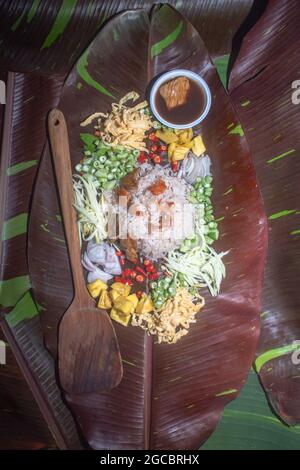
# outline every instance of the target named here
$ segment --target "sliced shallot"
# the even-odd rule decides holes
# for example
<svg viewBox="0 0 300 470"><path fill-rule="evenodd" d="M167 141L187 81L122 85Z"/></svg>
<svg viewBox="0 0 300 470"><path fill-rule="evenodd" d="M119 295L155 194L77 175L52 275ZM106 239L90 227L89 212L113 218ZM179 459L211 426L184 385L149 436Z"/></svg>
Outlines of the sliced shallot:
<svg viewBox="0 0 300 470"><path fill-rule="evenodd" d="M106 282L113 278L113 276L96 267L97 268L93 271L90 271L87 276L87 279L88 283L91 283L99 279L103 281L104 282Z"/></svg>

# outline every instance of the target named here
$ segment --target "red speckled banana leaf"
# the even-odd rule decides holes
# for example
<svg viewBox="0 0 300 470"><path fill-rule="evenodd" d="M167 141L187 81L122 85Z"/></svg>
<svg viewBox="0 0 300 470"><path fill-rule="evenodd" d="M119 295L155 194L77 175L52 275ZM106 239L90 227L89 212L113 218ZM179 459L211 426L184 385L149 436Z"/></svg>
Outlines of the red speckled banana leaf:
<svg viewBox="0 0 300 470"><path fill-rule="evenodd" d="M300 166L299 124L300 104L292 103L293 82L300 79L300 37L298 33L300 18L299 1L281 1L273 0L269 5L261 19L245 38L230 78L230 94L239 115L249 143L269 220L269 248L263 294L261 335L257 352L256 364L262 383L275 410L286 423L293 424L300 422L300 385L299 362L300 321L300 292L299 288L300 270L299 260L300 252L300 192L299 188Z"/></svg>
<svg viewBox="0 0 300 470"><path fill-rule="evenodd" d="M148 13L154 3L166 3L166 0L158 2L151 0L22 0L0 0L0 69L50 75L61 74L65 76L104 22L113 15L124 10L143 7ZM212 56L226 54L230 50L232 38L236 30L244 20L252 6L254 0L215 0L211 1L191 0L169 0L169 3L177 8L191 21L202 36Z"/></svg>
<svg viewBox="0 0 300 470"><path fill-rule="evenodd" d="M60 393L56 383L54 362L43 346L43 338L38 315L39 310L33 302L30 291L30 280L28 274L26 247L28 214L31 200L31 191L37 171L39 161L46 137L45 119L48 109L56 104L60 94L61 82L43 77L9 73L6 83L6 100L2 143L1 166L1 208L2 212L0 222L2 226L0 299L1 315L7 313L1 325L9 342L10 348L15 356L30 387L38 404L60 448L80 448L79 441L74 422L67 407L62 403Z"/></svg>
<svg viewBox="0 0 300 470"><path fill-rule="evenodd" d="M28 214L30 202L30 191L24 196L24 186L32 186L37 170L37 164L43 148L46 137L45 126L45 117L49 107L54 104L59 96L60 83L44 77L25 77L18 73L7 85L7 107L14 107L12 116L8 116L12 125L6 129L3 138L3 158L9 158L10 154L14 155L16 159L10 160L6 173L4 193L13 194L13 200L5 198L3 202L3 209L5 217L2 244L2 255L5 260L1 267L1 280L13 279L17 276L27 277L26 244L26 234ZM29 289L29 281L23 285L24 290L19 292L19 298L17 283L12 287L12 294L17 300ZM28 132L31 132L31 138L27 140L27 134L22 132L21 126L28 126ZM15 303L8 300L0 303L5 307L11 307ZM29 122L36 121L38 125L31 126L24 118L25 112ZM23 175L23 185L19 184L19 174ZM15 236L19 236L19 243L16 247ZM24 162L24 154L32 156Z"/></svg>
<svg viewBox="0 0 300 470"><path fill-rule="evenodd" d="M206 295L207 304L190 333L175 345L157 345L138 328L115 325L124 363L124 377L120 385L109 393L98 393L82 396L66 396L67 401L75 414L91 447L97 449L128 448L182 449L196 448L208 438L218 422L224 406L238 394L246 378L253 359L259 332L260 293L266 246L266 221L245 138L229 99L210 60L203 42L192 25L173 9L165 6L155 11L150 24L148 14L142 10L124 12L109 21L70 73L64 87L59 106L64 111L68 123L73 163L78 162L81 157L80 131L79 122L95 110L107 110L112 102L131 90L136 90L143 95L149 81L155 74L173 67L187 67L203 75L210 85L213 96L212 109L201 130L213 163L215 182L214 202L222 236L217 245L218 250L231 250L226 258L228 274L218 298L213 299ZM48 150L44 154L35 190L30 222L29 247L30 274L37 299L44 309L42 315L47 345L52 353L56 353L57 325L73 295L68 261L50 157Z"/></svg>

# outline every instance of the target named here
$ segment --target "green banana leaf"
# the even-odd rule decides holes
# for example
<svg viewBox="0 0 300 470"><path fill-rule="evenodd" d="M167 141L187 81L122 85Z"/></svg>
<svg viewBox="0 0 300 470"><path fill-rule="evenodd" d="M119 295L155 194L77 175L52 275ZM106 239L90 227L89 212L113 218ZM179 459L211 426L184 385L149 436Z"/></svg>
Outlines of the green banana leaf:
<svg viewBox="0 0 300 470"><path fill-rule="evenodd" d="M227 406L223 413L222 419L214 433L202 447L201 450L299 450L300 446L300 426L293 427L289 427L273 414L255 371L252 369L249 374L248 380L239 397Z"/></svg>

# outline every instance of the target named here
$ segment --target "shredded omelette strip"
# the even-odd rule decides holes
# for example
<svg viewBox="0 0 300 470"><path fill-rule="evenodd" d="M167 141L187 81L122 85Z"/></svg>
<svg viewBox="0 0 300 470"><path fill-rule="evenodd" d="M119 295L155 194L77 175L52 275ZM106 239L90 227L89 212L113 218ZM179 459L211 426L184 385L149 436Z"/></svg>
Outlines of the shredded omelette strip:
<svg viewBox="0 0 300 470"><path fill-rule="evenodd" d="M94 119L98 119L98 125L95 126L96 132L105 144L114 147L118 145L122 145L130 149L136 149L141 151L148 152L145 142L146 133L154 126L150 115L144 111L148 106L147 100L139 103L133 107L128 107L124 104L131 100L134 102L139 98L139 94L133 91L127 94L117 103L112 103L112 108L110 113L104 113L98 112L93 114L84 120L80 125L83 127L91 124Z"/></svg>
<svg viewBox="0 0 300 470"><path fill-rule="evenodd" d="M204 298L199 295L197 297L193 297L186 288L178 288L175 297L167 300L161 310L142 314L134 314L132 318L132 326L139 326L149 333L147 334L156 335L159 343L165 342L171 344L176 343L179 339L187 334L189 329L190 324L196 322L196 314L203 308L205 303Z"/></svg>

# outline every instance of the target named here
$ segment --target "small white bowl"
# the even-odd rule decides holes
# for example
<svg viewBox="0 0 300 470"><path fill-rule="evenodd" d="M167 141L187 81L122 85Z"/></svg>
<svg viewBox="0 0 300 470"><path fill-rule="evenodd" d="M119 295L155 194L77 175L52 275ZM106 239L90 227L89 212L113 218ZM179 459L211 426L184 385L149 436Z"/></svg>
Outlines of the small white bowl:
<svg viewBox="0 0 300 470"><path fill-rule="evenodd" d="M176 69L171 71L170 71L163 74L155 81L151 89L150 94L150 106L153 113L157 120L167 127L178 129L183 129L193 127L197 125L204 120L210 110L211 104L212 99L210 90L206 82L197 74L191 71L184 69ZM195 120L189 123L183 124L174 124L168 121L161 117L156 107L155 102L155 97L157 92L161 85L175 78L185 76L199 84L201 88L206 99L206 105L203 111L199 117Z"/></svg>

